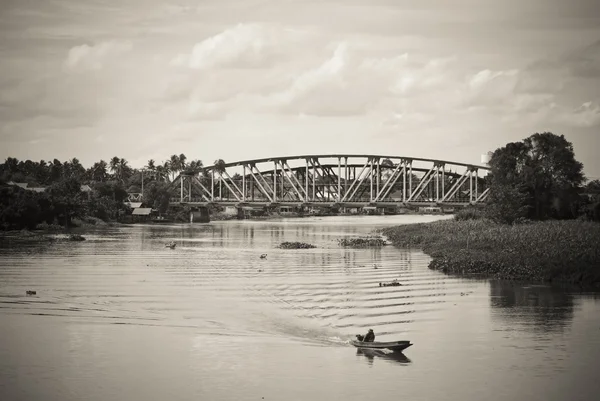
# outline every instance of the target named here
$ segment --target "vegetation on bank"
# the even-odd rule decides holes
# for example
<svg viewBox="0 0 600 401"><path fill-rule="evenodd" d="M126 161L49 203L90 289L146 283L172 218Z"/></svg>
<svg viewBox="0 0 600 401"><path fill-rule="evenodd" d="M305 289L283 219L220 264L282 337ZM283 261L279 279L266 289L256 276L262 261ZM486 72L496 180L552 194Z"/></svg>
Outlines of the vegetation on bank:
<svg viewBox="0 0 600 401"><path fill-rule="evenodd" d="M600 181L591 181L584 187L583 165L575 160L572 144L563 137L549 133L535 134L520 142L510 143L491 153L489 183L491 193L484 208L470 207L457 212L454 219L432 223L403 226L382 230L396 246L420 248L432 257L430 268L449 273L487 276L501 279L575 283L583 285L600 285L600 216Z"/></svg>
<svg viewBox="0 0 600 401"><path fill-rule="evenodd" d="M585 285L600 285L600 224L578 220L542 221L511 225L497 223L487 219L449 220L430 223L400 226L381 230L394 245L402 247L418 247L432 257L430 268L448 273L473 275L474 274L501 279L575 283Z"/></svg>
<svg viewBox="0 0 600 401"><path fill-rule="evenodd" d="M168 206L171 195L170 183L180 172L197 173L203 168L201 160L187 161L185 154L172 156L162 164L157 164L152 159L141 169L131 168L127 160L115 156L108 162L101 160L87 169L83 167L77 158L62 162L58 160L37 162L29 160L23 161L10 157L0 164L0 231L28 229L41 229L47 231L55 231L56 226L62 229L80 225L94 225L100 222L117 221L123 216L129 214L130 209L126 204L129 193L143 193L144 203L164 214ZM176 216L174 217L186 222L189 216Z"/></svg>

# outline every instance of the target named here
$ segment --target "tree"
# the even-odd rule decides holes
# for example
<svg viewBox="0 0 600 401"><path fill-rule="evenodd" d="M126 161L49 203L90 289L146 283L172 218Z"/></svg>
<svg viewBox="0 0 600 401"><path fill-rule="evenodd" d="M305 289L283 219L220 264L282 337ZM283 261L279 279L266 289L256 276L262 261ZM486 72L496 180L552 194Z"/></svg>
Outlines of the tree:
<svg viewBox="0 0 600 401"><path fill-rule="evenodd" d="M167 162L170 168L169 169L172 176L171 177L171 181L175 181L174 180L178 172L181 171L181 164L180 157L175 154L171 156L169 161Z"/></svg>
<svg viewBox="0 0 600 401"><path fill-rule="evenodd" d="M575 217L573 205L577 203L584 177L582 171L583 165L575 160L572 144L565 139L563 135L559 136L546 132L541 134L537 133L519 142L510 143L503 147L493 152L489 163L491 168L490 181L490 195L489 204L492 210L511 210L510 215L517 216L523 214L530 219L569 218Z"/></svg>
<svg viewBox="0 0 600 401"><path fill-rule="evenodd" d="M143 195L145 203L154 209L158 209L160 213L165 213L167 210L169 205L171 194L170 186L168 182L153 181L149 185L145 186Z"/></svg>
<svg viewBox="0 0 600 401"><path fill-rule="evenodd" d="M111 172L116 176L114 177L118 177L117 173L118 173L119 166L120 162L120 158L116 156L112 157L109 163L109 167Z"/></svg>
<svg viewBox="0 0 600 401"><path fill-rule="evenodd" d="M68 227L70 225L72 218L81 216L83 209L83 195L81 191L81 184L76 178L66 178L50 186L46 190L51 200L53 209L55 210L56 215L63 224Z"/></svg>
<svg viewBox="0 0 600 401"><path fill-rule="evenodd" d="M68 161L63 164L64 170L64 176L67 177L74 178L78 180L82 179L85 173L85 169L77 158L74 158Z"/></svg>
<svg viewBox="0 0 600 401"><path fill-rule="evenodd" d="M589 182L588 182L585 187L585 193L596 197L600 196L600 180L593 180Z"/></svg>
<svg viewBox="0 0 600 401"><path fill-rule="evenodd" d="M42 219L42 213L39 201L40 195L34 192L30 191L15 186L13 187L6 187L0 188L0 229L20 229L24 228L33 229Z"/></svg>
<svg viewBox="0 0 600 401"><path fill-rule="evenodd" d="M188 164L184 170L184 173L187 174L195 175L201 172L203 167L203 164L201 160L193 160Z"/></svg>
<svg viewBox="0 0 600 401"><path fill-rule="evenodd" d="M222 174L226 171L225 162L223 159L219 159L214 161L214 170L217 174L218 172L219 190L219 199L223 198L222 197Z"/></svg>
<svg viewBox="0 0 600 401"><path fill-rule="evenodd" d="M156 172L157 170L157 174L161 180L168 180L168 177L171 171L171 164L169 161L165 161L162 166L158 166Z"/></svg>
<svg viewBox="0 0 600 401"><path fill-rule="evenodd" d="M102 182L106 181L108 175L107 170L108 164L103 160L98 161L100 162L95 162L92 167L88 169L87 174L91 181L95 181Z"/></svg>
<svg viewBox="0 0 600 401"><path fill-rule="evenodd" d="M55 182L59 180L63 177L63 166L61 162L57 159L55 158L52 163L51 167L50 168L50 180L51 182Z"/></svg>

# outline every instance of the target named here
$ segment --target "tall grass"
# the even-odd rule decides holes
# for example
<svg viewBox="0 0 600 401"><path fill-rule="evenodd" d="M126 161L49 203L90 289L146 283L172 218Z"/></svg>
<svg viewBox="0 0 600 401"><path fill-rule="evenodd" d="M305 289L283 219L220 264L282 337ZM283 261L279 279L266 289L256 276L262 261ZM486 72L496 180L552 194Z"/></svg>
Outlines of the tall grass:
<svg viewBox="0 0 600 401"><path fill-rule="evenodd" d="M582 221L551 221L514 225L501 225L484 218L476 220L450 220L424 224L408 225L386 229L382 231L396 246L421 248L433 258L429 268L441 270L448 273L479 274L495 278L540 281L561 281L575 283L600 285L600 224Z"/></svg>

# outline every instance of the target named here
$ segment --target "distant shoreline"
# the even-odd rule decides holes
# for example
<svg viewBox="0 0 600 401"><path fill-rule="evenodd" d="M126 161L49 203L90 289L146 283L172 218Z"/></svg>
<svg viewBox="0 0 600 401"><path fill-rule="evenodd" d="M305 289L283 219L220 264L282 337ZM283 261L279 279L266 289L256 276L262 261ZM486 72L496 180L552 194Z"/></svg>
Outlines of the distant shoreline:
<svg viewBox="0 0 600 401"><path fill-rule="evenodd" d="M600 287L600 224L575 220L534 222L516 225L504 225L495 223L486 219L461 221L451 220L412 224L383 229L381 231L396 247L418 247L433 258L429 267L446 273L487 278L552 283L552 282L574 284L587 287Z"/></svg>

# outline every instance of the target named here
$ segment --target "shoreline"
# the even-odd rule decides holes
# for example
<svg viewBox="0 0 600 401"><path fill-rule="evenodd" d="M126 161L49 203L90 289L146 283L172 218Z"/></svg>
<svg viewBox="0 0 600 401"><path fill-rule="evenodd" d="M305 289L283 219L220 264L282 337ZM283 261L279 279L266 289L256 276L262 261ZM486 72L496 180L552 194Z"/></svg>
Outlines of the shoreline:
<svg viewBox="0 0 600 401"><path fill-rule="evenodd" d="M451 220L403 225L379 230L383 234L397 247L417 247L432 258L428 268L446 273L481 279L492 279L546 283L556 283L573 284L583 287L600 288L600 224L574 220L533 222L519 225L501 225L485 219L463 221Z"/></svg>

